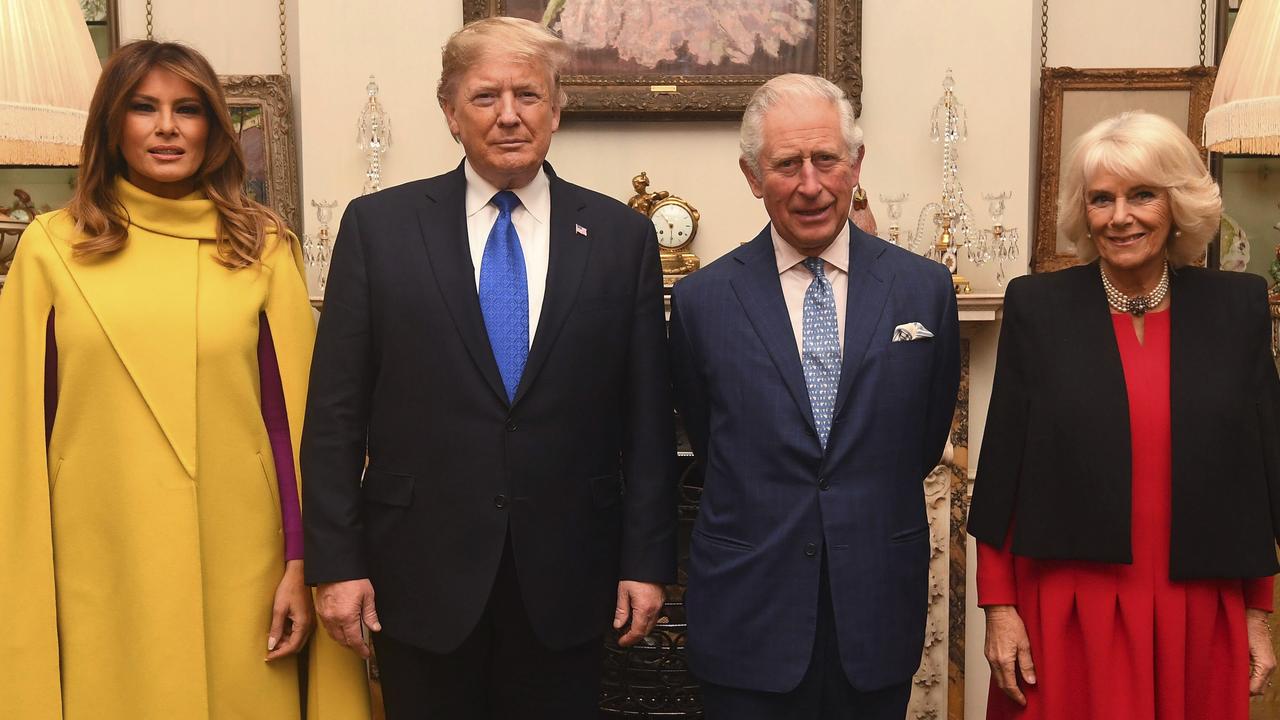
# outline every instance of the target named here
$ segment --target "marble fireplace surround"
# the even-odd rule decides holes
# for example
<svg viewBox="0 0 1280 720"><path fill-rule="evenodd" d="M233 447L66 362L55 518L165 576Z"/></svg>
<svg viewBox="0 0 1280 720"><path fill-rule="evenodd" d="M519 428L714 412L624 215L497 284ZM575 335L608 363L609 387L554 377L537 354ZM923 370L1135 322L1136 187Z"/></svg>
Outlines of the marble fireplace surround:
<svg viewBox="0 0 1280 720"><path fill-rule="evenodd" d="M969 498L969 434L970 344L975 331L1001 319L1003 295L999 293L971 293L958 296L961 327L961 379L948 449L943 461L924 481L924 485L932 548L929 584L929 610L921 665L913 680L914 686L906 720L963 720L965 712L965 640L967 552L966 522Z"/></svg>

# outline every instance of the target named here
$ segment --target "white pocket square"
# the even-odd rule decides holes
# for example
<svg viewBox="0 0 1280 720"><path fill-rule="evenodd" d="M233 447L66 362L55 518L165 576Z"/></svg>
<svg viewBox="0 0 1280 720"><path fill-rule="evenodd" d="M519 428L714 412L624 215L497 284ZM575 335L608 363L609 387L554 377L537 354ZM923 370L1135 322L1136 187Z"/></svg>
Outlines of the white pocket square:
<svg viewBox="0 0 1280 720"><path fill-rule="evenodd" d="M933 333L919 322L902 323L896 327L893 333L892 342L905 342L934 337Z"/></svg>

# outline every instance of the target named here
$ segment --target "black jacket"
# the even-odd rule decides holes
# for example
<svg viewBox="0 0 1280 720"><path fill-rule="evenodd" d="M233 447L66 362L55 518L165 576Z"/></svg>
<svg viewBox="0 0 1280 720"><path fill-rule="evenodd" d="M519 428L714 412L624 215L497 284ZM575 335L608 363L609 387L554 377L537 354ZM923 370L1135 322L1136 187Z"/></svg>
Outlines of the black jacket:
<svg viewBox="0 0 1280 720"><path fill-rule="evenodd" d="M674 582L676 513L675 453L657 242L650 222L619 202L551 176L550 252L544 304L519 388L509 406L488 339L477 294L465 222L465 178L461 166L451 173L358 198L350 204L341 222L315 351L301 453L307 580L314 583L370 577L384 633L439 654L453 650L469 635L485 606L509 532L524 604L541 641L554 649L599 638L609 627L619 579Z"/></svg>
<svg viewBox="0 0 1280 720"><path fill-rule="evenodd" d="M968 523L969 532L980 540L1000 547L1013 520L1013 553L1030 557L1129 563L1132 506L1129 414L1123 370L1097 262L1052 273L1017 278L1008 285L993 388ZM1280 384L1270 351L1270 325L1265 283L1260 277L1188 267L1171 272L1170 400L1172 444L1172 525L1170 574L1173 579L1255 577L1276 573L1275 536L1280 524L1280 443L1275 412L1280 405Z"/></svg>

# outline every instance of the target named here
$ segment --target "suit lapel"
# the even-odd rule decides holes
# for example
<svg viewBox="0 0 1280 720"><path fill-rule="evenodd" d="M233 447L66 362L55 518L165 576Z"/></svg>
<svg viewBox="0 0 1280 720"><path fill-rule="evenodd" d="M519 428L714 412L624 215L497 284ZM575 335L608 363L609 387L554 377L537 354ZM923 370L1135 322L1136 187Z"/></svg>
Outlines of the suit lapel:
<svg viewBox="0 0 1280 720"><path fill-rule="evenodd" d="M893 278L891 272L881 264L879 258L886 248L883 244L875 242L850 223L850 245L845 327L845 337L839 386L832 418L839 417L848 398L855 378L870 345L887 301Z"/></svg>
<svg viewBox="0 0 1280 720"><path fill-rule="evenodd" d="M431 270L458 332L473 361L496 395L505 403L506 393L487 334L475 284L475 271L471 258L465 212L465 177L461 164L456 170L442 177L439 182L429 188L426 200L421 204L418 215L421 237L430 261Z"/></svg>
<svg viewBox="0 0 1280 720"><path fill-rule="evenodd" d="M569 184L558 178L547 163L545 167L550 184L551 208L548 268L543 302L538 327L531 329L534 333L530 351L513 404L518 403L528 390L547 360L551 349L573 307L581 285L591 247L589 238L576 232L580 212L586 205Z"/></svg>
<svg viewBox="0 0 1280 720"><path fill-rule="evenodd" d="M762 342L778 370L784 383L811 429L816 429L796 341L780 283L770 227L766 227L737 259L744 266L732 277L731 284L751 325Z"/></svg>
<svg viewBox="0 0 1280 720"><path fill-rule="evenodd" d="M1086 265L1062 271L1071 279L1067 302L1069 309L1059 317L1070 316L1070 335L1068 340L1053 347L1064 353L1070 353L1069 370L1083 381L1077 394L1086 398L1099 409L1094 420L1095 429L1115 443L1110 450L1095 448L1102 457L1114 457L1124 462L1123 472L1128 476L1131 458L1128 391L1114 323L1102 284L1097 260Z"/></svg>

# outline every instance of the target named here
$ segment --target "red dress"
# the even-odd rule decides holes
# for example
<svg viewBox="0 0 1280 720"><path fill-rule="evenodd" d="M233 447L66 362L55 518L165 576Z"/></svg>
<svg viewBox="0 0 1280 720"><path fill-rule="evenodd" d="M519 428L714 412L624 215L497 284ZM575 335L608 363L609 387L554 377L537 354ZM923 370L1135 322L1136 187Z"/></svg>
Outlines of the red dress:
<svg viewBox="0 0 1280 720"><path fill-rule="evenodd" d="M1169 576L1171 517L1171 472L1169 311L1145 315L1145 343L1139 343L1129 315L1113 315L1129 403L1132 457L1132 564L1039 560L1010 554L1008 538L1002 550L979 541L977 581L980 605L1014 604L1027 629L1037 680L1033 687L1018 679L1028 703L1020 708L992 682L988 697L987 720L1248 720L1249 662L1244 608L1272 609L1272 579L1170 581Z"/></svg>

